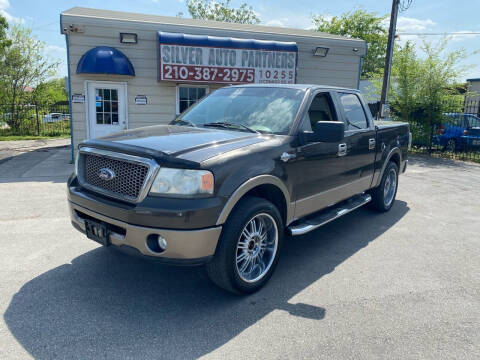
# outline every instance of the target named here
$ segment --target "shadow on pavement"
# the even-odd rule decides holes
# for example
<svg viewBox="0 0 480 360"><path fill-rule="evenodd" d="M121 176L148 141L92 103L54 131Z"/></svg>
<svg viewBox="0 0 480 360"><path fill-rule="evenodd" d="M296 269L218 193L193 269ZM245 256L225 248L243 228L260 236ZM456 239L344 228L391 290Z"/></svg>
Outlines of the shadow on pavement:
<svg viewBox="0 0 480 360"><path fill-rule="evenodd" d="M4 159L0 160L0 183L31 182L57 182L61 183L66 181L73 169L71 162L71 152L69 146L60 146L58 147L47 147L21 153L17 155Z"/></svg>
<svg viewBox="0 0 480 360"><path fill-rule="evenodd" d="M285 311L294 316L320 321L328 315L328 309L301 303L293 304L287 301L336 268L340 264L396 224L410 210L405 202L397 200L390 212L381 214L364 209L360 209L309 234L300 237L287 239L276 273L264 288L255 294L244 297L230 295L211 284L202 267L190 268L166 267L103 248L97 248L74 259L71 264L62 265L36 277L24 285L13 297L3 317L15 339L35 358L98 358L102 357L167 358L197 358L218 348L275 310Z"/></svg>

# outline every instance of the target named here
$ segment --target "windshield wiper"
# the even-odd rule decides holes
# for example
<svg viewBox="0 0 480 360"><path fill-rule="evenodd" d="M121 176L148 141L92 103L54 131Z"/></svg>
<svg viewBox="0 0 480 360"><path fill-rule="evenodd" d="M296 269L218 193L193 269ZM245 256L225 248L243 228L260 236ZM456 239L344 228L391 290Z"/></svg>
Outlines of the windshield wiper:
<svg viewBox="0 0 480 360"><path fill-rule="evenodd" d="M260 132L249 127L245 125L237 123L223 122L212 122L208 123L202 125L205 127L214 127L233 128L242 128L250 132L255 133L260 133Z"/></svg>
<svg viewBox="0 0 480 360"><path fill-rule="evenodd" d="M194 123L188 120L180 119L176 120L174 122L175 125L186 125L194 127L197 127Z"/></svg>

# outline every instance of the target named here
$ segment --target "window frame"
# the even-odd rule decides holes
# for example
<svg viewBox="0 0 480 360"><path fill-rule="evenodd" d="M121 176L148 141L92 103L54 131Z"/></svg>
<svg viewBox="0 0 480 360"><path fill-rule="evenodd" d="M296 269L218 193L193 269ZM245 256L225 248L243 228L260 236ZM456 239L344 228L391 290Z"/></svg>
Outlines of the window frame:
<svg viewBox="0 0 480 360"><path fill-rule="evenodd" d="M342 115L342 120L345 125L345 133L352 134L350 133L362 132L371 130L372 126L372 120L365 109L365 105L358 93L354 92L344 91L336 91L335 95L336 99L336 103L339 108ZM349 130L348 125L347 118L345 110L341 100L341 95L351 95L356 96L360 104L366 119L367 124L367 128L359 129L354 128Z"/></svg>
<svg viewBox="0 0 480 360"><path fill-rule="evenodd" d="M208 85L194 84L177 84L176 87L176 95L175 112L176 116L180 115L180 88L204 88L205 90L205 96L209 94L210 90L209 86Z"/></svg>
<svg viewBox="0 0 480 360"><path fill-rule="evenodd" d="M311 128L311 124L308 117L307 121L307 116L311 106L314 100L318 95L323 94L329 96L329 104L331 108L331 112L334 119L331 121L341 121L343 118L343 114L339 113L337 104L337 100L335 94L331 91L324 89L320 89L313 92L310 96L306 105L297 131L314 131L307 128Z"/></svg>
<svg viewBox="0 0 480 360"><path fill-rule="evenodd" d="M90 108L92 102L90 98L90 86L104 86L108 88L110 86L119 88L123 94L123 101L120 101L120 91L118 95L119 97L119 115L120 113L120 107L122 107L122 112L124 113L122 121L123 129L125 130L129 129L129 100L128 83L124 81L117 81L95 80L85 80L83 83L83 93L85 97L84 105L86 130L86 139L90 139L93 138L96 130L94 128L96 125L96 119L92 120Z"/></svg>

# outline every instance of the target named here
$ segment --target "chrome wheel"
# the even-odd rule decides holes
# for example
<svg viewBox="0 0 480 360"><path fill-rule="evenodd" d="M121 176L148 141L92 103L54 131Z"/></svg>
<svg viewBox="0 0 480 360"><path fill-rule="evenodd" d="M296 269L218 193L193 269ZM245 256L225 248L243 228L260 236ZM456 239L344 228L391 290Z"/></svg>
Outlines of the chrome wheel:
<svg viewBox="0 0 480 360"><path fill-rule="evenodd" d="M251 283L262 279L268 272L274 261L278 246L278 230L277 225L273 217L266 213L261 213L256 215L246 223L241 233L237 243L236 252L236 269L239 276L243 281Z"/></svg>
<svg viewBox="0 0 480 360"><path fill-rule="evenodd" d="M391 168L385 180L384 187L384 203L388 208L392 202L394 198L396 190L397 180L397 174L395 169Z"/></svg>

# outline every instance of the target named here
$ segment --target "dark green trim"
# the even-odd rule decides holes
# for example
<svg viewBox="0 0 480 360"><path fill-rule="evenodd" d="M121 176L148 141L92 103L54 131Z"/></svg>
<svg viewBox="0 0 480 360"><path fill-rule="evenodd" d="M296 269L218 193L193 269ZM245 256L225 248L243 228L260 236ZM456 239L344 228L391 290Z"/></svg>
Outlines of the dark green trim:
<svg viewBox="0 0 480 360"><path fill-rule="evenodd" d="M73 124L72 107L71 98L72 100L71 87L71 83L70 64L69 43L68 38L68 34L65 34L66 47L67 63L67 79L69 103L70 126L70 130L71 132L70 136L71 142L71 157L72 165L74 162L74 152L73 129ZM60 13L60 29L62 25L62 16Z"/></svg>

